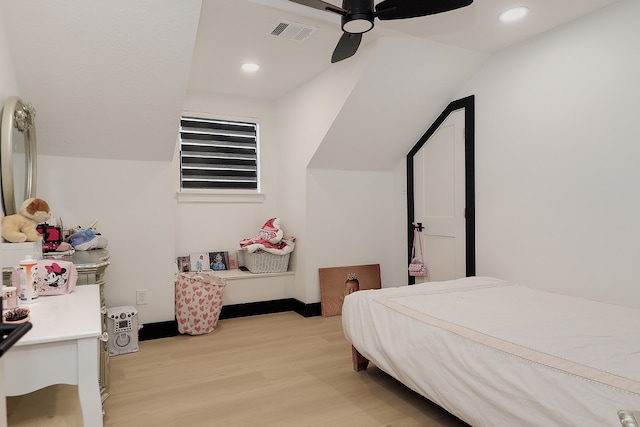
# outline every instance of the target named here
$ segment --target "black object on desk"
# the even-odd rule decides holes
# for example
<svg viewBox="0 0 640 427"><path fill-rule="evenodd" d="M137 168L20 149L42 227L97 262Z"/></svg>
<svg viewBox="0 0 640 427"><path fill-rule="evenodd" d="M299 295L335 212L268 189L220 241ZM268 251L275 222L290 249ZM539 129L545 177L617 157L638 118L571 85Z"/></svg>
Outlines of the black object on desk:
<svg viewBox="0 0 640 427"><path fill-rule="evenodd" d="M24 323L16 324L12 324L0 323L0 340L0 358L23 336L32 328L32 324L29 321Z"/></svg>

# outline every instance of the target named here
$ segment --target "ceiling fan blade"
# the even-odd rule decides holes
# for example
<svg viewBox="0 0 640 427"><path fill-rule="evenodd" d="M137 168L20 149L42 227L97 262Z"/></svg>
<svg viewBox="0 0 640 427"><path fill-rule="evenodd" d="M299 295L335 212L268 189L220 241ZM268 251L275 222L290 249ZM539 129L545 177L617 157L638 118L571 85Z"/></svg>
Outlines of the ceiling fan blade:
<svg viewBox="0 0 640 427"><path fill-rule="evenodd" d="M331 59L331 63L335 63L341 61L350 57L354 55L358 49L362 38L362 34L360 33L355 34L349 33L344 32L339 41L334 51Z"/></svg>
<svg viewBox="0 0 640 427"><path fill-rule="evenodd" d="M387 20L411 18L441 13L468 6L474 1L472 0L384 0L376 5L375 10L375 16L381 20Z"/></svg>
<svg viewBox="0 0 640 427"><path fill-rule="evenodd" d="M320 10L333 12L341 15L345 15L348 11L342 8L321 0L289 0L289 1Z"/></svg>

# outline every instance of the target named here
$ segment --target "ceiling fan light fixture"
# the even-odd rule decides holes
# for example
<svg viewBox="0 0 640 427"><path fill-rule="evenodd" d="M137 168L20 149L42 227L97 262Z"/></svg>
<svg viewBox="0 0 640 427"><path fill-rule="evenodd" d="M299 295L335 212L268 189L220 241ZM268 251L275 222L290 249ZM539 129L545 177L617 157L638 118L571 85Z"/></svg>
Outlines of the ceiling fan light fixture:
<svg viewBox="0 0 640 427"><path fill-rule="evenodd" d="M373 29L374 25L374 19L385 20L398 20L408 18L414 18L446 12L471 5L474 0L382 0L375 4L373 0L342 0L342 7L338 7L324 0L288 0L294 3L339 15L341 16L341 24L342 34L335 48L330 61L335 63L351 57L356 53L363 38L363 34Z"/></svg>
<svg viewBox="0 0 640 427"><path fill-rule="evenodd" d="M349 14L342 17L342 31L352 34L361 34L370 31L374 25L373 21L374 17L372 12L367 13L359 13Z"/></svg>
<svg viewBox="0 0 640 427"><path fill-rule="evenodd" d="M503 22L511 22L516 21L523 18L528 12L528 8L524 7L514 7L516 8L509 9L503 12L499 15L499 19Z"/></svg>

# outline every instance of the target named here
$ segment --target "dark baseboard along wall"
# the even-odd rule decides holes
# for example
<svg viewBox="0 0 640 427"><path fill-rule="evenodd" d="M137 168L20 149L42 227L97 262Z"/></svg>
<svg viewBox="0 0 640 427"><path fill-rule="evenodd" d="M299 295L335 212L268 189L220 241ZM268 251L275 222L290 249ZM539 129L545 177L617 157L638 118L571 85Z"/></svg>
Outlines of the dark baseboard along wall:
<svg viewBox="0 0 640 427"><path fill-rule="evenodd" d="M282 312L293 311L304 317L311 317L321 315L321 303L306 304L294 298L286 299L223 306L221 312L219 319L226 319L249 316ZM139 331L139 341L170 337L179 335L177 325L177 320L171 321L157 322L146 324Z"/></svg>

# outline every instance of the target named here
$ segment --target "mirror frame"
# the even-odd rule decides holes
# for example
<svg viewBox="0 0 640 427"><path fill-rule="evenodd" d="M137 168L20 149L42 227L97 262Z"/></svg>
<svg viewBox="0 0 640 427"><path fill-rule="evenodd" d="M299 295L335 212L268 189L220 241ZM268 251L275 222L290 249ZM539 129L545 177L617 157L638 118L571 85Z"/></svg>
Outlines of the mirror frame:
<svg viewBox="0 0 640 427"><path fill-rule="evenodd" d="M12 96L7 99L4 105L0 134L0 157L2 200L5 216L18 213L20 206L16 206L16 197L14 185L14 163L13 154L14 150L13 131L24 133L25 149L25 179L24 200L35 196L37 175L35 119L35 110L30 103L23 103L19 97Z"/></svg>

